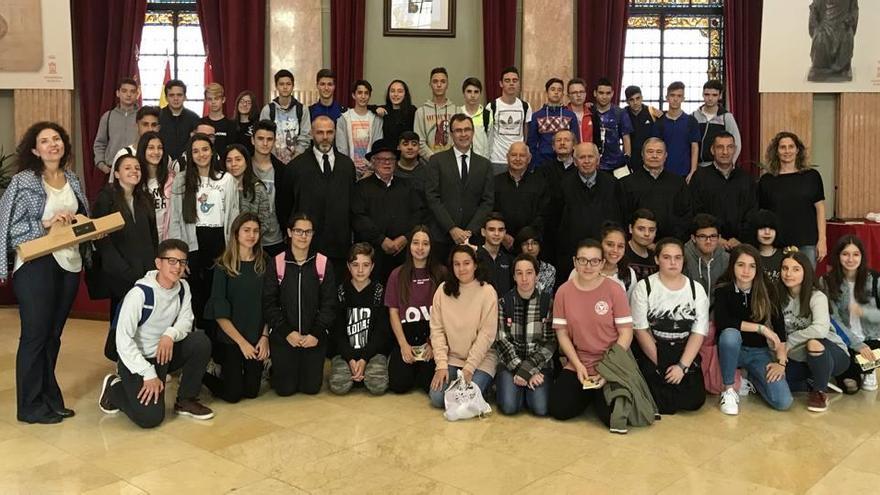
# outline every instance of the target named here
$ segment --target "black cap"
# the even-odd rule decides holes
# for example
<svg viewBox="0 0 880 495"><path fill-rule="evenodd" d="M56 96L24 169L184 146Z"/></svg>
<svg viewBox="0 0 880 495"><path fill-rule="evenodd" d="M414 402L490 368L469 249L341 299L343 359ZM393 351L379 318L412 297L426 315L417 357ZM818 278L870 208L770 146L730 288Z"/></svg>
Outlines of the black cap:
<svg viewBox="0 0 880 495"><path fill-rule="evenodd" d="M378 153L385 151L392 152L399 160L400 154L397 148L396 144L392 144L390 141L383 138L376 141L372 144L370 152L365 155L365 157L368 161L372 159L372 157Z"/></svg>
<svg viewBox="0 0 880 495"><path fill-rule="evenodd" d="M399 138L399 142L408 141L420 141L419 135L413 131L408 130L401 133Z"/></svg>

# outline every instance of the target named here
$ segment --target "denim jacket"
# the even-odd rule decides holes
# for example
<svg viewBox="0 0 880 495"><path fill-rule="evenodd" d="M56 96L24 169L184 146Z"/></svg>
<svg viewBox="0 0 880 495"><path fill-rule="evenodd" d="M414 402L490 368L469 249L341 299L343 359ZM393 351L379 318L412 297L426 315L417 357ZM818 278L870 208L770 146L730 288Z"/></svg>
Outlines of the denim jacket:
<svg viewBox="0 0 880 495"><path fill-rule="evenodd" d="M44 236L47 232L41 223L47 199L47 194L44 188L42 176L30 170L24 170L14 175L7 189L0 200L0 238L3 244L3 252L8 255L14 251L18 245ZM76 213L89 215L88 204L78 178L74 172L64 169L64 175L66 180L70 185L78 201L79 207ZM0 280L6 280L10 274L10 268L7 262L0 262Z"/></svg>

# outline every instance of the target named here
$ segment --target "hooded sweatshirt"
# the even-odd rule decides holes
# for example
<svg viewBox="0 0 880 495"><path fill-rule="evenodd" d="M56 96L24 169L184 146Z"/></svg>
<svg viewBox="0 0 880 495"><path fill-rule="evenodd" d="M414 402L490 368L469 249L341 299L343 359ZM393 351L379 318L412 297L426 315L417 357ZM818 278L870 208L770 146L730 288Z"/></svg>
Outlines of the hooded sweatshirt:
<svg viewBox="0 0 880 495"><path fill-rule="evenodd" d="M161 337L167 335L176 343L184 339L191 332L194 318L191 307L191 291L187 281L182 279L169 289L163 288L157 281L158 270L151 270L136 283L153 289L154 307L149 317L142 326L138 326L145 303L145 291L137 286L129 290L120 307L116 330L116 344L120 360L132 373L141 375L145 381L158 377L155 367L148 359L154 358ZM179 294L181 290L185 291L182 303Z"/></svg>
<svg viewBox="0 0 880 495"><path fill-rule="evenodd" d="M708 166L713 162L714 158L711 152L711 149L715 136L724 131L726 131L733 135L736 146L734 154L733 161L735 164L742 148L742 141L736 121L732 113L731 113L719 105L717 113L710 120L703 111L704 105L701 105L699 109L695 110L692 114L699 124L700 138L699 166Z"/></svg>
<svg viewBox="0 0 880 495"><path fill-rule="evenodd" d="M282 161L286 163L291 161L297 155L301 153L309 146L311 139L310 135L311 121L308 108L301 103L295 98L291 97L290 104L286 107L282 107L279 102L277 97L261 109L260 120L266 119L270 120L274 112L274 121L277 127L275 145L272 153Z"/></svg>
<svg viewBox="0 0 880 495"><path fill-rule="evenodd" d="M709 299L710 307L712 302L713 287L722 274L727 268L729 260L729 255L721 246L717 246L711 257L708 261L702 257L692 239L686 243L684 252L685 260L684 274L695 281L700 283L706 292Z"/></svg>
<svg viewBox="0 0 880 495"><path fill-rule="evenodd" d="M445 103L439 105L429 100L416 110L414 125L414 131L420 136L420 155L427 160L435 153L449 149L452 145L451 132L449 124L450 119L457 112L456 107L448 98Z"/></svg>
<svg viewBox="0 0 880 495"><path fill-rule="evenodd" d="M335 141L336 147L339 152L349 156L355 164L358 181L372 172L371 163L366 159L366 155L370 152L372 145L377 141L383 138L383 118L368 111L363 115L358 114L353 107L344 113L337 120Z"/></svg>
<svg viewBox="0 0 880 495"><path fill-rule="evenodd" d="M95 165L103 163L112 168L114 164L117 152L124 147L137 142L138 138L136 119L137 106L125 112L121 107L118 106L104 113L100 119L93 147Z"/></svg>

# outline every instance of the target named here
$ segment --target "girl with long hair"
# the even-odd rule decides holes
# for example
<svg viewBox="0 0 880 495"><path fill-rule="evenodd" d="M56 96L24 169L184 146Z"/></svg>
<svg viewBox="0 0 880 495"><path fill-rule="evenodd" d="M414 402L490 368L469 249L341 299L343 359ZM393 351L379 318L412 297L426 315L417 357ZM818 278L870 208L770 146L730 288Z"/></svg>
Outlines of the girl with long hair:
<svg viewBox="0 0 880 495"><path fill-rule="evenodd" d="M260 246L261 219L254 213L244 211L232 222L232 236L214 268L211 295L205 309L205 317L215 319L221 331L217 340L220 348L214 353L220 368L219 375L205 373L203 381L214 395L228 402L235 403L244 398L255 398L259 392L264 363L270 356L268 327L262 312L262 292L267 263L266 257Z"/></svg>
<svg viewBox="0 0 880 495"><path fill-rule="evenodd" d="M264 249L270 253L279 253L283 251L283 240L278 222L267 187L256 175L254 171L251 157L243 145L235 143L227 147L223 156L225 168L236 180L239 190L239 208L241 212L253 212L259 217L261 225L261 242Z"/></svg>
<svg viewBox="0 0 880 495"><path fill-rule="evenodd" d="M478 263L476 253L471 246L465 244L452 247L449 260L449 273L434 295L430 321L431 339L435 363L435 370L429 394L431 404L441 409L444 405L444 391L460 372L466 383L476 383L485 398L496 371L496 356L492 346L497 334L498 318L498 297L483 266Z"/></svg>
<svg viewBox="0 0 880 495"><path fill-rule="evenodd" d="M878 274L869 269L864 245L860 239L853 235L845 235L839 239L829 258L829 270L822 279L822 285L829 299L832 318L847 337L851 358L850 368L842 376L844 385L850 393L860 388L871 392L878 389L877 378L874 370L863 373L855 357L859 355L871 363L875 360L872 350L880 348L880 308L878 302Z"/></svg>
<svg viewBox="0 0 880 495"><path fill-rule="evenodd" d="M238 125L238 142L246 147L248 154L253 154L254 150L253 140L255 124L259 119L259 114L260 110L255 93L250 90L245 90L240 92L236 98L232 117L232 121Z"/></svg>
<svg viewBox="0 0 880 495"><path fill-rule="evenodd" d="M807 410L814 412L824 412L828 407L826 392L830 379L844 373L849 366L849 357L845 344L833 329L831 323L827 296L818 289L812 263L808 256L794 249L786 251L782 261L780 280L777 291L784 318L787 335L785 343L788 357L786 369L786 378L792 391L809 391Z"/></svg>
<svg viewBox="0 0 880 495"><path fill-rule="evenodd" d="M148 131L141 136L138 142L136 153L137 159L140 165L141 172L146 181L146 188L152 197L155 221L157 227L158 237L160 241L165 239L170 220L169 214L168 201L174 176L169 169L170 160L164 148L164 144L158 132Z"/></svg>
<svg viewBox="0 0 880 495"><path fill-rule="evenodd" d="M739 411L739 393L734 389L736 368L741 367L747 370L749 379L761 397L775 410L787 410L791 405L793 399L785 378L785 373L787 358L785 325L780 308L761 266L761 257L757 249L747 244L741 244L732 250L726 271L721 275L714 293L714 323L719 330L716 335L721 372L724 389L720 398L720 407L723 414L736 415Z"/></svg>
<svg viewBox="0 0 880 495"><path fill-rule="evenodd" d="M427 393L434 370L433 350L429 341L430 330L429 325L434 293L445 277L445 269L432 257L430 231L426 225L416 225L410 233L408 247L404 263L392 271L387 281L385 295L385 305L388 309L390 324L394 338L394 344L389 355L389 389L396 393L405 393L417 386Z"/></svg>
<svg viewBox="0 0 880 495"><path fill-rule="evenodd" d="M638 281L635 272L629 265L626 256L626 237L624 229L620 224L609 222L603 226L601 233L601 242L603 254L605 261L601 271L604 276L608 277L617 282L624 288L628 298L630 297Z"/></svg>
<svg viewBox="0 0 880 495"><path fill-rule="evenodd" d="M399 143L400 135L405 131L413 131L416 108L412 103L412 97L408 86L406 82L399 79L394 79L389 85L386 91L384 109L386 113L383 118L383 134L384 138L395 144Z"/></svg>

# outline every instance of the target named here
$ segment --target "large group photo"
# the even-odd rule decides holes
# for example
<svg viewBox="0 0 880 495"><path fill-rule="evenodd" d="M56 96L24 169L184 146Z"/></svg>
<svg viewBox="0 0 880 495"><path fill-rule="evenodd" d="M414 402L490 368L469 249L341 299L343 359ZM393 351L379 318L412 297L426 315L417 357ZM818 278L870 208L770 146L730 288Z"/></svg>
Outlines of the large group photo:
<svg viewBox="0 0 880 495"><path fill-rule="evenodd" d="M797 0L790 19L780 20L776 2L720 0L228 0L168 1L148 0L15 0L0 9L0 53L0 79L0 236L8 261L0 266L0 466L0 493L817 493L874 490L880 481L877 367L880 357L880 175L866 146L880 130L880 95L864 32L880 9L856 0Z"/></svg>

